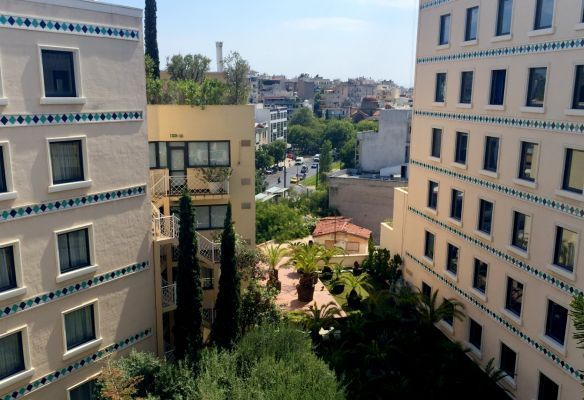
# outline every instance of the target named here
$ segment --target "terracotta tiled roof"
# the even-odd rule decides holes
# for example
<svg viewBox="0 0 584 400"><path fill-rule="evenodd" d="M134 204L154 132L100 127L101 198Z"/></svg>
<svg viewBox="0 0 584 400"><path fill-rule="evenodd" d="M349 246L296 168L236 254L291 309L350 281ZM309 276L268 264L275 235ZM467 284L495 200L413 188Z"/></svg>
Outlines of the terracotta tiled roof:
<svg viewBox="0 0 584 400"><path fill-rule="evenodd" d="M317 237L337 232L342 232L367 239L369 238L372 232L371 230L358 226L352 223L350 218L344 217L328 217L319 219L312 234L313 237Z"/></svg>

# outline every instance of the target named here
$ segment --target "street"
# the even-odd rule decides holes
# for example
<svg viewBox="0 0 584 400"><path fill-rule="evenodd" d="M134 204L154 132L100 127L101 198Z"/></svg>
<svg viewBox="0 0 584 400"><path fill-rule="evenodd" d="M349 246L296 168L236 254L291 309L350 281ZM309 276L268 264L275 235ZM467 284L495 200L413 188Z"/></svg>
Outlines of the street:
<svg viewBox="0 0 584 400"><path fill-rule="evenodd" d="M290 184L290 179L298 174L298 177L302 175L300 172L302 165L294 166L294 160L287 160L286 181L286 187L290 188L295 191L304 192L307 190L305 187L295 184ZM266 175L267 189L274 186L283 187L284 185L284 171L278 171L275 173L270 175ZM306 165L308 169L306 173L306 178L316 175L317 168L311 168L312 162L313 157L308 157L304 156L304 165ZM281 181L278 185L278 177ZM299 182L302 184L303 180Z"/></svg>

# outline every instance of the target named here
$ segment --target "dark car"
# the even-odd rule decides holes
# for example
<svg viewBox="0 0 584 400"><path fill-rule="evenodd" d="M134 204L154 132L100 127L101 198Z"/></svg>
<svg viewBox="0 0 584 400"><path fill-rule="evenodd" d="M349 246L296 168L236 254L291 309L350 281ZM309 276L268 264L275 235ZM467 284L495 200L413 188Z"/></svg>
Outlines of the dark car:
<svg viewBox="0 0 584 400"><path fill-rule="evenodd" d="M305 173L308 171L308 167L305 165L301 168L300 172L304 174Z"/></svg>

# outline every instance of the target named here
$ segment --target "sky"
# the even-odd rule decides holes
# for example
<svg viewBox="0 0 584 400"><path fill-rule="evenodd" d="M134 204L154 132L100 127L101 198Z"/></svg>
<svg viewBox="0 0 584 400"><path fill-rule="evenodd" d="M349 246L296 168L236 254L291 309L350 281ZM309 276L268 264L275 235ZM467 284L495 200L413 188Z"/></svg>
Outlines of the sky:
<svg viewBox="0 0 584 400"><path fill-rule="evenodd" d="M166 57L175 54L200 53L212 59L211 70L215 70L215 41L223 41L224 56L231 51L237 51L249 62L252 69L261 73L278 74L294 77L302 73L346 80L351 77L365 76L375 79L391 79L403 86L413 86L414 55L418 0L211 0L158 0L158 37L161 65L165 65ZM106 2L143 8L145 0L106 0Z"/></svg>

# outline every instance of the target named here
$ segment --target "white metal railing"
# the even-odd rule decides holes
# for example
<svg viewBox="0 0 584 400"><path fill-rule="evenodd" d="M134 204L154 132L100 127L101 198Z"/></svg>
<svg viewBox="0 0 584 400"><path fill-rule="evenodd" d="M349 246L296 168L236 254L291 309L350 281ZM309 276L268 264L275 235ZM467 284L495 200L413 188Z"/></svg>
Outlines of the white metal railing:
<svg viewBox="0 0 584 400"><path fill-rule="evenodd" d="M153 229L153 234L155 238L162 239L173 239L178 238L179 228L179 219L176 215L167 216L163 216L155 205L151 204L152 217Z"/></svg>
<svg viewBox="0 0 584 400"><path fill-rule="evenodd" d="M169 343L165 342L163 343L164 347L164 352L165 358L168 362L172 362L171 363L175 361L174 350L174 349Z"/></svg>
<svg viewBox="0 0 584 400"><path fill-rule="evenodd" d="M161 292L162 304L163 309L169 308L177 305L176 283L170 284L164 280L162 282Z"/></svg>
<svg viewBox="0 0 584 400"><path fill-rule="evenodd" d="M220 263L221 247L219 242L214 242L197 232L196 233L197 237L198 249L199 255L204 258L214 263Z"/></svg>
<svg viewBox="0 0 584 400"><path fill-rule="evenodd" d="M216 313L214 308L204 308L202 311L202 316L204 321L209 323L209 324L213 325L216 314Z"/></svg>
<svg viewBox="0 0 584 400"><path fill-rule="evenodd" d="M221 195L229 193L229 181L217 182L210 182L206 180L199 174L192 173L185 176L168 176L168 182L167 193L171 196L180 196L185 189L191 196L204 195Z"/></svg>

